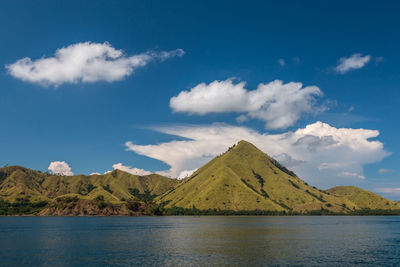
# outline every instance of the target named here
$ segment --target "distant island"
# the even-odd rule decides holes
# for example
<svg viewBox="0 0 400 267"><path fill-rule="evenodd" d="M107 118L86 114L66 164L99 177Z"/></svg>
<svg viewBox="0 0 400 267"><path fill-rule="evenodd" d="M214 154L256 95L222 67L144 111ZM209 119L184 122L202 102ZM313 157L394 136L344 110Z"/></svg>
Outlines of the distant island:
<svg viewBox="0 0 400 267"><path fill-rule="evenodd" d="M152 215L400 215L400 204L355 186L341 186L323 190L309 185L288 169L247 141L241 141L223 154L216 157L200 168L189 177L182 180L172 179L156 174L142 176L134 175L118 170L100 175L90 175L60 176L33 170L18 166L7 166L0 169L0 215L82 216L129 216Z"/></svg>

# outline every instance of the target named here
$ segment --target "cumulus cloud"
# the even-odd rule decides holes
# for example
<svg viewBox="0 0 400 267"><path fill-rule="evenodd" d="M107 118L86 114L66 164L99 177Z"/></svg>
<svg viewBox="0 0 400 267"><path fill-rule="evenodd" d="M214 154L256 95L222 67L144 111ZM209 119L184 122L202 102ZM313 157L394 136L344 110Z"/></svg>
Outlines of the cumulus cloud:
<svg viewBox="0 0 400 267"><path fill-rule="evenodd" d="M92 172L94 173L90 173L90 175L101 175L101 174L97 172Z"/></svg>
<svg viewBox="0 0 400 267"><path fill-rule="evenodd" d="M301 164L306 163L306 162L300 159L295 159L288 154L286 153L281 153L283 154L274 155L274 158L279 161L279 162L285 166L292 166L290 167L296 166Z"/></svg>
<svg viewBox="0 0 400 267"><path fill-rule="evenodd" d="M322 91L316 86L308 86L303 88L302 83L291 82L286 84L278 80L265 84L259 84L256 90L248 91L245 87L245 82L234 83L233 78L222 81L215 81L209 84L201 83L187 91L182 91L177 96L170 98L170 106L174 112L185 112L191 114L203 115L211 113L221 113L232 112L245 114L245 116L238 116L238 122L243 121L248 117L262 120L266 122L265 127L268 129L284 129L291 126L300 118L302 114L311 113L316 113L325 109L316 105L317 98L323 95Z"/></svg>
<svg viewBox="0 0 400 267"><path fill-rule="evenodd" d="M156 52L152 51L130 56L125 55L122 50L115 49L108 43L98 43L84 42L67 46L57 50L53 57L42 58L34 60L28 57L23 58L18 60L14 63L6 66L10 74L16 78L27 82L38 83L47 86L58 86L65 83L76 83L80 82L87 83L102 81L112 82L120 80L130 75L137 69L146 66L151 60L160 60L162 61L175 56L181 56L185 53L182 49L178 49L170 51Z"/></svg>
<svg viewBox="0 0 400 267"><path fill-rule="evenodd" d="M48 169L52 174L61 175L70 176L74 175L69 165L64 161L53 161L55 162L51 162L48 168Z"/></svg>
<svg viewBox="0 0 400 267"><path fill-rule="evenodd" d="M330 136L317 136L309 134L306 135L298 139L294 144L295 145L299 145L307 148L308 150L313 151L319 148L326 147L324 146L329 146L338 142L334 140L333 136L329 135Z"/></svg>
<svg viewBox="0 0 400 267"><path fill-rule="evenodd" d="M339 59L339 63L335 68L336 72L341 73L339 74L344 74L352 70L363 68L371 59L371 55L367 55L363 56L362 54L356 53L349 57L343 57Z"/></svg>
<svg viewBox="0 0 400 267"><path fill-rule="evenodd" d="M142 176L152 174L152 172L142 169L130 167L131 166L125 166L121 163L119 163L112 165L112 166L115 171L117 169L131 174L136 175Z"/></svg>
<svg viewBox="0 0 400 267"><path fill-rule="evenodd" d="M240 140L246 140L252 143L266 153L276 158L293 170L302 178L318 186L332 186L340 184L350 184L360 180L363 175L363 169L364 165L382 160L386 156L390 154L385 151L382 143L376 140L369 140L379 135L379 131L364 129L336 128L321 122L317 122L292 132L277 134L260 133L245 127L232 126L224 124L215 124L204 126L176 126L155 128L156 130L167 134L178 136L186 140L178 140L152 145L138 145L131 142L126 142L127 150L165 162L171 167L166 173L173 177L177 177L182 171L198 168L216 156L222 153ZM357 174L359 176L343 174Z"/></svg>
<svg viewBox="0 0 400 267"><path fill-rule="evenodd" d="M188 177L194 173L197 169L192 169L194 170L185 170L181 171L177 177L177 179L183 179Z"/></svg>
<svg viewBox="0 0 400 267"><path fill-rule="evenodd" d="M334 170L341 169L345 168L350 165L354 163L350 162L339 162L341 163L335 162L323 162L319 164L317 168L321 171L324 170Z"/></svg>

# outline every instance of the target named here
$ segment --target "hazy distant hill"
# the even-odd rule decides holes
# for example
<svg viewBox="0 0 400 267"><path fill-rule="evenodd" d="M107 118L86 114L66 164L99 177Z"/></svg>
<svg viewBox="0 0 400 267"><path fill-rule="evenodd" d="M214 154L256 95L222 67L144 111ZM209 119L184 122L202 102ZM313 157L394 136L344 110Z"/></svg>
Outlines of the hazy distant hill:
<svg viewBox="0 0 400 267"><path fill-rule="evenodd" d="M116 202L120 202L136 197L159 195L172 188L178 181L174 179L167 178L157 174L142 176L133 175L119 170L115 170L103 175L95 175L87 176L83 175L69 176L57 176L44 173L17 166L0 168L0 197L8 201L13 202L27 200L31 202L47 200L62 196L77 196L83 199L93 199L100 195L104 197L105 201Z"/></svg>
<svg viewBox="0 0 400 267"><path fill-rule="evenodd" d="M335 212L344 212L359 208L356 204L348 199L336 197L323 191L312 187L300 179L292 172L264 153L251 144L245 141L241 141L222 155L218 156L199 169L191 176L163 195L157 198L158 203L166 203L167 207L176 206L186 208L233 210L279 210L303 212L323 209Z"/></svg>

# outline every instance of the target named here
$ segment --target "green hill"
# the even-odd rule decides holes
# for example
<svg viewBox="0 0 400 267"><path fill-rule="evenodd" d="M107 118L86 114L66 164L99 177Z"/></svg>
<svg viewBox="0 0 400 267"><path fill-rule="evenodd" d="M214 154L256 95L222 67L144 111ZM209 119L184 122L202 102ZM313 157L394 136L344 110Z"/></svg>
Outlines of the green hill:
<svg viewBox="0 0 400 267"><path fill-rule="evenodd" d="M344 198L349 200L356 204L359 209L400 209L400 203L386 199L372 192L353 186L339 186L326 190L326 191L340 198Z"/></svg>
<svg viewBox="0 0 400 267"><path fill-rule="evenodd" d="M27 201L32 202L45 201L64 196L76 196L81 199L86 199L91 200L101 195L104 196L105 201L116 203L130 199L147 200L151 200L154 196L159 195L172 188L178 181L174 179L167 178L157 174L142 176L133 175L119 170L115 170L111 172L101 175L93 175L87 176L83 175L69 176L58 176L40 172L17 166L0 168L0 198L10 202L16 202Z"/></svg>
<svg viewBox="0 0 400 267"><path fill-rule="evenodd" d="M267 210L305 212L320 210L326 210L334 212L346 212L358 208L353 202L345 198L339 198L310 186L300 179L292 172L264 153L251 144L245 141L240 141L237 145L231 148L225 153L215 158L180 183L174 188L157 198L158 203L163 203L167 207L180 207L189 209L194 208L202 210L213 209L238 211L245 210Z"/></svg>
<svg viewBox="0 0 400 267"><path fill-rule="evenodd" d="M223 154L218 156L200 168L189 177L181 181L154 174L143 176L134 175L118 170L101 175L91 175L59 176L32 170L23 167L13 166L0 168L0 214L85 215L148 215L171 214L282 214L318 214L341 213L366 215L381 214L400 214L400 203L388 200L371 192L352 186L340 186L325 190L320 190L307 184L284 166L246 141L241 141Z"/></svg>

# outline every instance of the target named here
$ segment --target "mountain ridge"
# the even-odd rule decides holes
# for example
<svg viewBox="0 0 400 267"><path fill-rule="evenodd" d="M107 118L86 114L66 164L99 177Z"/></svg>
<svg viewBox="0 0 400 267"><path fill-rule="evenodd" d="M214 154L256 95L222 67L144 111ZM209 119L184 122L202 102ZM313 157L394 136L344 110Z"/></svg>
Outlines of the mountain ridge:
<svg viewBox="0 0 400 267"><path fill-rule="evenodd" d="M359 209L388 209L399 208L399 203L397 202L386 199L370 191L365 190L361 188L353 186L338 186L325 190L328 192L338 197L345 198L349 199L359 207Z"/></svg>
<svg viewBox="0 0 400 267"><path fill-rule="evenodd" d="M356 204L345 198L340 198L333 196L326 192L310 186L291 171L247 141L242 140L222 154L213 159L166 193L157 198L158 203L165 203L166 208L175 206L185 208L211 209L246 210L254 209L299 212L305 212L315 210L327 210L333 212L349 212L358 208Z"/></svg>
<svg viewBox="0 0 400 267"><path fill-rule="evenodd" d="M119 202L124 201L130 198L135 198L135 194L143 194L158 195L173 187L178 182L174 179L168 178L157 174L153 174L142 176L130 174L120 170L116 170L100 175L85 175L63 176L49 174L31 170L20 166L10 166L8 167L0 168L0 197L6 200L13 202L19 199L24 199L29 198L29 201L42 201L64 196L77 196L84 199L94 199L100 195L104 196L105 200L112 202ZM137 189L133 193L131 189Z"/></svg>
<svg viewBox="0 0 400 267"><path fill-rule="evenodd" d="M155 174L140 176L117 170L98 175L85 175L63 176L49 174L18 166L9 166L0 168L0 204L6 207L17 206L22 202L24 207L34 203L32 210L36 211L43 208L44 203L49 203L42 212L46 215L128 215L161 214L166 211L175 209L192 211L218 212L229 211L229 214L254 214L264 214L268 212L275 214L350 214L362 210L400 210L400 203L386 199L369 191L351 186L340 186L325 190L310 186L291 171L247 141L242 140L198 169L190 176L182 180L178 180Z"/></svg>

